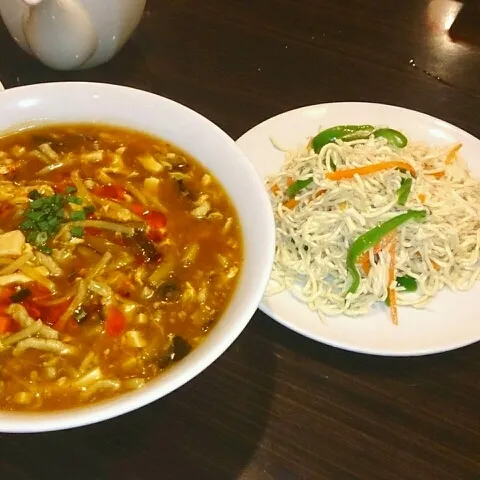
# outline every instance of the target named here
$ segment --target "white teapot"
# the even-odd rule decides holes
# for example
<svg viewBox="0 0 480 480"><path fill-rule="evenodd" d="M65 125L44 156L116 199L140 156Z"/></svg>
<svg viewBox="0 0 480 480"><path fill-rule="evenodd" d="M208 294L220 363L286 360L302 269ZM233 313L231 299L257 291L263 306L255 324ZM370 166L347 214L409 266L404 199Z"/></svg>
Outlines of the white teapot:
<svg viewBox="0 0 480 480"><path fill-rule="evenodd" d="M124 44L139 23L147 0L0 0L0 14L11 35L23 49L51 68L62 70L89 68L108 61Z"/></svg>

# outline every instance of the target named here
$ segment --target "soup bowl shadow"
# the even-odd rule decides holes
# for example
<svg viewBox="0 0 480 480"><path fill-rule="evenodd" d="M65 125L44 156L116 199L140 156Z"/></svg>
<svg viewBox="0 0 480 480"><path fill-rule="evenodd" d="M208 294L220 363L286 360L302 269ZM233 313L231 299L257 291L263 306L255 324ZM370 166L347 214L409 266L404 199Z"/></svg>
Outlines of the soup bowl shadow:
<svg viewBox="0 0 480 480"><path fill-rule="evenodd" d="M269 199L263 183L252 165L232 139L213 123L194 111L171 100L139 90L107 84L65 82L42 84L16 88L0 93L0 131L6 133L33 126L94 123L110 125L137 130L167 140L192 156L217 178L226 191L236 209L243 234L244 256L242 269L234 295L222 317L200 345L184 359L140 389L95 404L61 411L28 413L16 412L0 412L0 432L36 432L66 429L94 423L124 414L161 398L189 381L215 361L233 342L243 330L254 313L264 292L272 268L275 240L274 221Z"/></svg>

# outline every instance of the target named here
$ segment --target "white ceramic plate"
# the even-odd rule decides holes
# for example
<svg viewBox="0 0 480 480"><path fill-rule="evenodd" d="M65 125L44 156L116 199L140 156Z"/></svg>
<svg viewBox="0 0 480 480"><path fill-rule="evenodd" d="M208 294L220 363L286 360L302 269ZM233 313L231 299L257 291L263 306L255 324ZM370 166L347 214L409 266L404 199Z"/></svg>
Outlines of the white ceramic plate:
<svg viewBox="0 0 480 480"><path fill-rule="evenodd" d="M311 339L337 347L362 353L393 356L423 355L442 352L462 347L480 340L480 284L470 291L454 293L448 290L442 290L426 309L421 310L405 307L399 308L399 326L392 325L387 308L379 306L365 316L354 318L343 316L331 317L323 321L305 305L286 292L270 297L264 297L260 305L262 311L285 326ZM480 141L457 127L425 114L393 106L367 103L334 103L310 106L287 112L265 121L244 134L237 142L250 159L263 178L279 170L284 160L284 154L272 146L269 138L274 138L280 145L290 148L305 144L307 137L313 136L322 128L344 124L363 124L386 125L404 132L411 140L422 141L437 145L446 145L458 142L464 143L461 153L471 168L473 175L480 176Z"/></svg>

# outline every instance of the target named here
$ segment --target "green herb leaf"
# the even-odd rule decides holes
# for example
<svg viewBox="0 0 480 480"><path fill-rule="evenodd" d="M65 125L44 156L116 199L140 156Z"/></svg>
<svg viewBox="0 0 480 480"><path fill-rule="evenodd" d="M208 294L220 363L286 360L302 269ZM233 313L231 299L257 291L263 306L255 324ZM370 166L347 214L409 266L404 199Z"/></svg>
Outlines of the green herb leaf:
<svg viewBox="0 0 480 480"><path fill-rule="evenodd" d="M86 219L86 215L83 209L78 211L72 211L70 215L70 219L73 221L81 221Z"/></svg>
<svg viewBox="0 0 480 480"><path fill-rule="evenodd" d="M85 215L88 215L94 213L95 209L96 208L92 205L88 205L83 208L83 210L85 213Z"/></svg>
<svg viewBox="0 0 480 480"><path fill-rule="evenodd" d="M48 236L46 232L42 231L37 234L35 238L35 245L41 245L45 244L48 239Z"/></svg>
<svg viewBox="0 0 480 480"><path fill-rule="evenodd" d="M68 194L65 198L65 200L69 203L81 205L82 204L82 200L80 197L69 195Z"/></svg>
<svg viewBox="0 0 480 480"><path fill-rule="evenodd" d="M65 188L65 193L68 194L73 194L77 192L77 188L73 186L70 186L70 185Z"/></svg>
<svg viewBox="0 0 480 480"><path fill-rule="evenodd" d="M35 190L30 192L29 196L32 200L24 215L25 217L23 221L20 225L20 229L25 235L29 243L38 248L45 245L48 239L56 235L65 219L64 202L64 197L58 194L44 197Z"/></svg>
<svg viewBox="0 0 480 480"><path fill-rule="evenodd" d="M84 228L79 226L73 226L70 231L72 237L81 238L84 236Z"/></svg>
<svg viewBox="0 0 480 480"><path fill-rule="evenodd" d="M25 230L33 229L35 226L34 222L27 218L22 223L21 227Z"/></svg>

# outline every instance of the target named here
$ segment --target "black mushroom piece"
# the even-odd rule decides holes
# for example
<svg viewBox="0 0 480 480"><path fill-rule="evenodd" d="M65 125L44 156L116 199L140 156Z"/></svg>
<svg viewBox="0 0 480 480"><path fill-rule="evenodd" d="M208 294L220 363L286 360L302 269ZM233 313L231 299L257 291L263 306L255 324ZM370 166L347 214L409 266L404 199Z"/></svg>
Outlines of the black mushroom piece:
<svg viewBox="0 0 480 480"><path fill-rule="evenodd" d="M184 180L180 179L177 179L176 182L180 196L190 201L194 201L196 198L195 194L192 192L186 184Z"/></svg>
<svg viewBox="0 0 480 480"><path fill-rule="evenodd" d="M22 288L13 294L12 294L10 298L13 303L17 303L21 302L30 296L33 293L27 288Z"/></svg>
<svg viewBox="0 0 480 480"><path fill-rule="evenodd" d="M178 301L181 297L182 293L181 288L178 282L175 279L171 278L162 283L156 290L156 297L161 301L171 303Z"/></svg>
<svg viewBox="0 0 480 480"><path fill-rule="evenodd" d="M99 142L95 137L81 133L72 133L62 140L54 135L46 137L47 136L38 136L37 140L39 144L45 143L49 143L52 149L59 153L63 152L64 147L71 150L84 150L88 151L95 147Z"/></svg>
<svg viewBox="0 0 480 480"><path fill-rule="evenodd" d="M160 368L165 368L172 364L181 360L187 356L192 350L192 346L181 336L175 335L171 340L171 342L165 354L159 359L158 364Z"/></svg>
<svg viewBox="0 0 480 480"><path fill-rule="evenodd" d="M172 171L185 172L186 172L192 169L186 158L180 155L176 155L175 159L170 159L170 162L172 166Z"/></svg>
<svg viewBox="0 0 480 480"><path fill-rule="evenodd" d="M142 257L144 261L149 262L157 261L161 258L161 254L157 249L154 243L149 239L147 237L143 231L138 228L133 235L125 238L127 242L131 245L135 252L136 252Z"/></svg>

